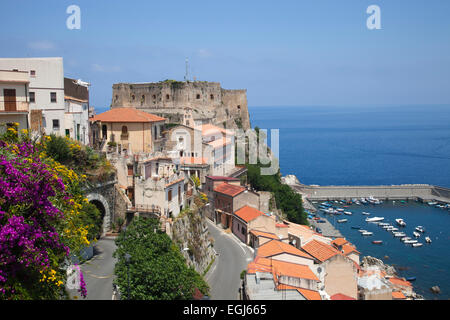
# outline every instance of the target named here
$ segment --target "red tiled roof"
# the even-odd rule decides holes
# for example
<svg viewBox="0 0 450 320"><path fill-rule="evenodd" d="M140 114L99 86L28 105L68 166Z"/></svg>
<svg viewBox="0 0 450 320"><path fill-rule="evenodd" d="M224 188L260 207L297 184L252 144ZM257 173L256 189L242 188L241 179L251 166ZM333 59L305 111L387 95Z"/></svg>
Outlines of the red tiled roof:
<svg viewBox="0 0 450 320"><path fill-rule="evenodd" d="M392 298L395 299L406 299L406 296L400 291L393 291L392 294Z"/></svg>
<svg viewBox="0 0 450 320"><path fill-rule="evenodd" d="M350 253L354 252L358 254L360 254L360 252L356 250L357 249L353 246L349 244L344 244L342 247L343 254L346 255L350 254Z"/></svg>
<svg viewBox="0 0 450 320"><path fill-rule="evenodd" d="M285 224L276 224L276 227L281 228L289 228L289 226Z"/></svg>
<svg viewBox="0 0 450 320"><path fill-rule="evenodd" d="M279 239L275 234L267 232L257 230L253 229L249 231L251 233L258 237L259 236L272 239L279 240Z"/></svg>
<svg viewBox="0 0 450 320"><path fill-rule="evenodd" d="M247 206L245 206L238 210L234 213L235 215L243 220L248 223L249 222L262 215L265 215L262 212L254 208Z"/></svg>
<svg viewBox="0 0 450 320"><path fill-rule="evenodd" d="M287 285L283 284L279 284L277 288L277 290L296 290L306 298L306 300L322 300L320 295L319 292L307 289L295 287L296 286Z"/></svg>
<svg viewBox="0 0 450 320"><path fill-rule="evenodd" d="M208 158L202 157L181 157L180 162L182 164L208 164Z"/></svg>
<svg viewBox="0 0 450 320"><path fill-rule="evenodd" d="M333 244L337 246L341 246L347 243L348 241L344 238L340 237L342 238L337 238L331 242Z"/></svg>
<svg viewBox="0 0 450 320"><path fill-rule="evenodd" d="M157 122L164 121L167 119L133 108L114 108L110 110L97 115L92 118L91 117L91 121L112 122L135 122L139 123L144 122Z"/></svg>
<svg viewBox="0 0 450 320"><path fill-rule="evenodd" d="M269 257L284 253L288 253L289 254L303 257L309 259L313 260L314 258L310 255L300 250L293 246L278 240L271 240L258 248L257 252L258 256L265 257Z"/></svg>
<svg viewBox="0 0 450 320"><path fill-rule="evenodd" d="M316 258L318 260L322 262L340 253L336 249L329 245L325 243L318 241L314 239L306 244L307 245L302 246L302 249L312 256Z"/></svg>
<svg viewBox="0 0 450 320"><path fill-rule="evenodd" d="M241 193L246 190L246 188L239 186L234 185L226 183L222 183L213 190L216 192L217 192L234 197L235 196Z"/></svg>
<svg viewBox="0 0 450 320"><path fill-rule="evenodd" d="M265 258L258 256L249 264L247 268L247 273L251 274L257 272L272 272L274 276L274 281L277 281L277 276L288 276L292 277L312 280L319 281L319 280L316 276L311 270L308 266Z"/></svg>
<svg viewBox="0 0 450 320"><path fill-rule="evenodd" d="M339 293L337 294L335 294L330 297L331 300L357 300L353 298L343 294Z"/></svg>
<svg viewBox="0 0 450 320"><path fill-rule="evenodd" d="M395 285L405 286L412 287L412 284L408 281L400 279L400 278L393 277L388 280Z"/></svg>

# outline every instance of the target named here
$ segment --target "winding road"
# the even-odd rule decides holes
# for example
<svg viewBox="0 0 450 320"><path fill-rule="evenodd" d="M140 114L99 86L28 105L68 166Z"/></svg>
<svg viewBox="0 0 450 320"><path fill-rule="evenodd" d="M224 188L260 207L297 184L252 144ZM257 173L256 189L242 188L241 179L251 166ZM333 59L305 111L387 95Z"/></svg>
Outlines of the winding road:
<svg viewBox="0 0 450 320"><path fill-rule="evenodd" d="M253 251L232 234L228 234L218 227L212 222L207 219L208 227L210 234L214 239L214 248L218 254L214 262L205 278L210 287L210 295L212 300L239 300L240 274L253 259Z"/></svg>

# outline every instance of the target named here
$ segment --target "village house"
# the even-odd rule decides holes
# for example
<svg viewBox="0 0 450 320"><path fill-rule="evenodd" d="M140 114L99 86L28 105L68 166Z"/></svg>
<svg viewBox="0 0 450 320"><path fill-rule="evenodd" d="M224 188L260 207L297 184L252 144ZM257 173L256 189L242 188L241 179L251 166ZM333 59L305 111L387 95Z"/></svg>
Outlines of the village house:
<svg viewBox="0 0 450 320"><path fill-rule="evenodd" d="M214 220L217 224L221 224L223 228L232 228L233 213L245 206L249 206L256 209L259 208L259 194L252 191L244 187L231 184L224 182L216 187L214 190L214 205L215 215Z"/></svg>
<svg viewBox="0 0 450 320"><path fill-rule="evenodd" d="M375 268L370 267L366 270L361 270L358 279L358 300L393 300L393 291L389 281L385 279L385 273Z"/></svg>
<svg viewBox="0 0 450 320"><path fill-rule="evenodd" d="M257 256L247 267L244 283L245 298L249 300L262 300L266 299L271 300L281 299L304 300L323 300L317 289L319 280L316 275L312 272L308 266L288 262L265 258Z"/></svg>
<svg viewBox="0 0 450 320"><path fill-rule="evenodd" d="M64 90L65 112L65 135L86 145L90 144L89 138L90 134L89 113L89 84L78 80L68 78L64 78Z"/></svg>
<svg viewBox="0 0 450 320"><path fill-rule="evenodd" d="M0 70L0 123L6 126L0 130L6 130L8 126L11 127L14 123L18 123L18 129L20 130L29 129L29 101L28 96L30 79L29 81L29 71L9 70Z"/></svg>
<svg viewBox="0 0 450 320"><path fill-rule="evenodd" d="M114 108L91 118L94 145L98 145L101 151L110 151L118 153L133 154L137 154L142 153L149 154L155 151L162 151L158 149L161 139L161 131L166 119L132 108Z"/></svg>
<svg viewBox="0 0 450 320"><path fill-rule="evenodd" d="M355 262L344 255L332 246L323 242L316 240L312 240L301 247L302 250L315 258L316 265L315 269L322 285L320 289L326 292L330 296L337 294L343 294L352 298L357 299L358 297L358 266Z"/></svg>
<svg viewBox="0 0 450 320"><path fill-rule="evenodd" d="M315 267L314 266L314 258L308 254L286 243L282 242L278 240L272 240L260 246L257 250L257 255L264 258L287 262L293 263L301 265L305 265L311 268Z"/></svg>
<svg viewBox="0 0 450 320"><path fill-rule="evenodd" d="M248 244L248 229L249 231L251 221L260 216L265 214L255 208L246 205L233 213L232 218L232 225L231 230L233 234L246 244Z"/></svg>
<svg viewBox="0 0 450 320"><path fill-rule="evenodd" d="M29 127L31 131L39 134L44 133L48 135L53 134L64 136L65 132L65 112L64 89L64 81L63 58L59 57L53 58L0 58L0 70L3 70L1 77L7 81L1 83L10 85L1 90L3 105L5 100L8 110L6 111L3 106L3 112L7 111L11 117L13 112L15 112L20 128L25 128L24 114L29 110ZM25 82L27 87L25 92Z"/></svg>
<svg viewBox="0 0 450 320"><path fill-rule="evenodd" d="M350 243L344 238L336 238L331 242L334 247L338 250L345 256L346 256L356 263L358 266L360 263L360 252L358 251L357 250L355 246Z"/></svg>

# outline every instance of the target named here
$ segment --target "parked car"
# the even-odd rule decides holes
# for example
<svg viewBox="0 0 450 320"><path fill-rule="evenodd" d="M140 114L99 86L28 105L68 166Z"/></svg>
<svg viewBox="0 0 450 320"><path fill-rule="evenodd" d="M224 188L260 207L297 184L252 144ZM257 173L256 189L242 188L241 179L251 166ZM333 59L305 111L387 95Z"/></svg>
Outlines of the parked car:
<svg viewBox="0 0 450 320"><path fill-rule="evenodd" d="M316 232L322 234L322 230L320 228L316 228Z"/></svg>
<svg viewBox="0 0 450 320"><path fill-rule="evenodd" d="M318 220L315 222L320 223L324 223L327 221L323 220Z"/></svg>

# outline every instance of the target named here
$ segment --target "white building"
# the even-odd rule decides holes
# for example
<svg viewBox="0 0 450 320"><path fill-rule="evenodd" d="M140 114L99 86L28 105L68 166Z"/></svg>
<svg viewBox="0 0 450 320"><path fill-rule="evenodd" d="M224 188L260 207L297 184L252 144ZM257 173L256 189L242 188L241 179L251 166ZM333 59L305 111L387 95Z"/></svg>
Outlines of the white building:
<svg viewBox="0 0 450 320"><path fill-rule="evenodd" d="M29 127L28 117L29 111L28 93L29 79L29 73L25 71L0 70L0 123L6 125L6 126L0 129L0 131L5 130L7 126L10 126L14 123L19 123L19 129L28 129Z"/></svg>
<svg viewBox="0 0 450 320"><path fill-rule="evenodd" d="M64 78L65 120L65 135L86 145L90 144L89 143L89 84L74 79Z"/></svg>
<svg viewBox="0 0 450 320"><path fill-rule="evenodd" d="M33 131L43 131L47 134L53 134L65 135L65 120L64 81L63 58L59 57L53 58L0 58L0 70L18 70L28 72L29 76L28 100L30 113L29 118L30 126Z"/></svg>

